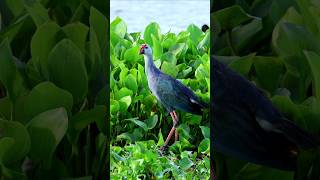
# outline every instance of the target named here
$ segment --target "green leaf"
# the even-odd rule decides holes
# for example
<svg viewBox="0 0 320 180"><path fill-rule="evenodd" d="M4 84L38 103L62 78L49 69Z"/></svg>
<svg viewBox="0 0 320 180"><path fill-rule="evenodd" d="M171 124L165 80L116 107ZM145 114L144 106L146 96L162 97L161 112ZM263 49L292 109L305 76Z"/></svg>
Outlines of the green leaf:
<svg viewBox="0 0 320 180"><path fill-rule="evenodd" d="M276 26L273 32L272 37L272 44L274 47L278 54L282 55L291 56L303 54L302 53L303 50L313 50L318 53L320 53L320 43L317 41L315 36L311 33L303 26L298 25L290 23L279 22ZM300 42L298 43L295 42Z"/></svg>
<svg viewBox="0 0 320 180"><path fill-rule="evenodd" d="M254 59L254 66L256 71L259 84L262 88L267 90L271 93L273 94L278 86L279 86L281 76L283 67L280 59L275 57L269 57L255 56Z"/></svg>
<svg viewBox="0 0 320 180"><path fill-rule="evenodd" d="M66 110L63 108L58 108L56 109L49 110L40 114L35 117L28 123L27 128L29 132L31 140L31 148L29 154L31 159L36 162L42 162L45 168L50 168L51 164L51 160L54 152L56 148L64 136L67 130L68 126L68 116Z"/></svg>
<svg viewBox="0 0 320 180"><path fill-rule="evenodd" d="M73 23L71 24L67 24L66 26L62 27L62 30L70 40L82 50L82 52L85 52L85 45L89 28L85 25L81 23Z"/></svg>
<svg viewBox="0 0 320 180"><path fill-rule="evenodd" d="M26 9L36 25L39 27L43 24L49 21L49 17L48 12L42 5L39 1L35 0L26 0L24 1Z"/></svg>
<svg viewBox="0 0 320 180"><path fill-rule="evenodd" d="M287 171L283 171L275 169L257 165L252 164L248 164L242 168L240 172L238 172L237 177L237 179L242 180L257 180L255 179L264 180L271 180L269 179L278 180L289 180L293 179L293 172Z"/></svg>
<svg viewBox="0 0 320 180"><path fill-rule="evenodd" d="M244 22L254 18L248 14L238 5L233 5L235 6L228 7L215 12L212 15L211 13L211 18L215 23L219 23L222 29L231 29L234 27L235 27Z"/></svg>
<svg viewBox="0 0 320 180"><path fill-rule="evenodd" d="M74 102L77 103L81 102L85 97L87 93L88 89L88 78L84 62L84 57L79 48L71 41L67 39L64 39L57 44L49 54L48 62L49 78L53 82L59 87L69 91L73 96Z"/></svg>
<svg viewBox="0 0 320 180"><path fill-rule="evenodd" d="M179 159L179 164L181 168L181 169L186 170L190 168L193 164L193 163L189 158L185 157L183 158L180 160Z"/></svg>
<svg viewBox="0 0 320 180"><path fill-rule="evenodd" d="M48 72L47 68L48 64L48 56L50 52L52 49L60 39L58 36L58 32L60 31L60 27L55 23L54 22L50 22L44 24L37 28L37 29L31 40L31 54L33 63L37 71L41 73L45 78L46 79L48 79Z"/></svg>
<svg viewBox="0 0 320 180"><path fill-rule="evenodd" d="M119 112L120 108L119 102L115 100L110 100L110 112L111 114L115 114Z"/></svg>
<svg viewBox="0 0 320 180"><path fill-rule="evenodd" d="M110 26L110 31L116 33L120 38L124 38L125 35L127 31L127 26L123 20L121 18L117 17L116 18L114 21L113 20Z"/></svg>
<svg viewBox="0 0 320 180"><path fill-rule="evenodd" d="M161 130L161 128L158 134L158 141L157 146L159 147L163 145L164 145L164 141L163 136Z"/></svg>
<svg viewBox="0 0 320 180"><path fill-rule="evenodd" d="M137 119L139 118L131 118L129 119L125 119L126 121L130 121L144 129L145 132L146 130L147 132L148 128L147 124L139 120Z"/></svg>
<svg viewBox="0 0 320 180"><path fill-rule="evenodd" d="M146 28L144 32L144 38L145 42L151 46L152 48L153 46L152 34L156 39L158 39L159 40L161 36L160 32L160 28L158 24L154 22L153 22L149 24Z"/></svg>
<svg viewBox="0 0 320 180"><path fill-rule="evenodd" d="M70 122L72 127L76 129L74 130L80 131L87 127L90 124L94 122L97 122L97 124L102 125L105 121L106 111L106 107L102 105L99 105L89 110L83 111L76 114L71 118ZM101 131L104 132L106 131Z"/></svg>
<svg viewBox="0 0 320 180"><path fill-rule="evenodd" d="M314 93L317 98L320 98L320 57L317 53L310 51L304 51L304 53L309 63L310 69L311 69L311 73L313 78L313 83Z"/></svg>
<svg viewBox="0 0 320 180"><path fill-rule="evenodd" d="M14 58L10 49L9 43L7 39L5 39L0 45L0 83L2 83L6 89L11 100L12 101L14 102L21 91L23 87L22 84L22 78L19 73L18 74L17 68L14 62Z"/></svg>
<svg viewBox="0 0 320 180"><path fill-rule="evenodd" d="M123 112L127 111L127 110L130 105L132 101L131 96L126 96L122 97L119 101L120 105L120 111Z"/></svg>
<svg viewBox="0 0 320 180"><path fill-rule="evenodd" d="M145 122L148 128L149 129L153 129L156 125L158 121L158 115L155 115L151 117L146 120Z"/></svg>
<svg viewBox="0 0 320 180"><path fill-rule="evenodd" d="M200 38L203 33L199 27L193 24L192 24L188 26L187 30L190 34L190 39L196 44L198 44L198 42Z"/></svg>
<svg viewBox="0 0 320 180"><path fill-rule="evenodd" d="M98 10L91 6L90 9L90 18L89 16L90 26L94 29L90 29L90 31L94 30L96 34L98 39L99 45L101 52L102 58L106 58L107 52L110 49L107 49L107 43L108 35L109 22L107 18L100 12Z"/></svg>
<svg viewBox="0 0 320 180"><path fill-rule="evenodd" d="M15 162L20 160L26 156L30 149L30 138L28 133L26 129L21 123L12 121L2 120L0 117L0 164L7 164Z"/></svg>
<svg viewBox="0 0 320 180"><path fill-rule="evenodd" d="M158 59L162 56L163 52L163 49L159 40L160 39L158 39L153 35L155 34L151 34L151 36L153 47L152 45L153 55L154 59Z"/></svg>
<svg viewBox="0 0 320 180"><path fill-rule="evenodd" d="M204 137L205 138L211 139L210 138L210 128L209 128L205 126L200 126L202 133Z"/></svg>
<svg viewBox="0 0 320 180"><path fill-rule="evenodd" d="M201 153L206 153L210 152L210 139L208 138L204 138L206 139L203 139L200 143L198 147L198 152Z"/></svg>
<svg viewBox="0 0 320 180"><path fill-rule="evenodd" d="M177 76L178 72L178 68L174 65L166 61L164 61L161 66L161 70L165 73L175 78Z"/></svg>
<svg viewBox="0 0 320 180"><path fill-rule="evenodd" d="M130 74L126 77L125 82L125 84L128 89L132 90L135 95L136 91L137 93L138 87L136 80L132 74Z"/></svg>
<svg viewBox="0 0 320 180"><path fill-rule="evenodd" d="M34 87L31 91L27 97L25 101L25 114L29 120L30 119L32 118L36 115L45 111L56 108L63 107L70 113L71 113L72 108L73 104L73 100L72 96L69 92L59 88L52 83L50 82L43 82Z"/></svg>
<svg viewBox="0 0 320 180"><path fill-rule="evenodd" d="M129 62L133 62L133 63L137 61L141 58L139 54L139 46L134 46L130 48L125 51L124 56L124 60L128 61Z"/></svg>

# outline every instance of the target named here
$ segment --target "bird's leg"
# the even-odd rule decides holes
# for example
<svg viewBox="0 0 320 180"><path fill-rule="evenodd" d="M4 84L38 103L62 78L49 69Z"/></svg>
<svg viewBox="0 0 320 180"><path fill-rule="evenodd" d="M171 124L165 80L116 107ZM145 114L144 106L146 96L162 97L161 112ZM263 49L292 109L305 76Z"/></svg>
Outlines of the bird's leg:
<svg viewBox="0 0 320 180"><path fill-rule="evenodd" d="M177 123L175 119L174 113L172 112L170 112L170 114L173 120L173 126L170 131L162 148L160 149L165 150L168 146L168 144L172 136L176 129L176 123Z"/></svg>
<svg viewBox="0 0 320 180"><path fill-rule="evenodd" d="M175 120L175 126L177 126L179 121L178 117L175 111L173 111L173 114L175 118L174 122ZM178 132L175 128L175 141L179 140L178 139Z"/></svg>

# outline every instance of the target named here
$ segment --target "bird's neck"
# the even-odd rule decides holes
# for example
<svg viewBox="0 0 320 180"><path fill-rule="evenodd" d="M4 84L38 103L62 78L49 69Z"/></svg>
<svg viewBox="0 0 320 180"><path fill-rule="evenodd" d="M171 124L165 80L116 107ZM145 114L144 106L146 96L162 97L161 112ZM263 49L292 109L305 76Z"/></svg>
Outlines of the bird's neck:
<svg viewBox="0 0 320 180"><path fill-rule="evenodd" d="M145 73L148 75L151 71L155 71L157 69L153 61L153 59L152 55L144 55L145 67Z"/></svg>

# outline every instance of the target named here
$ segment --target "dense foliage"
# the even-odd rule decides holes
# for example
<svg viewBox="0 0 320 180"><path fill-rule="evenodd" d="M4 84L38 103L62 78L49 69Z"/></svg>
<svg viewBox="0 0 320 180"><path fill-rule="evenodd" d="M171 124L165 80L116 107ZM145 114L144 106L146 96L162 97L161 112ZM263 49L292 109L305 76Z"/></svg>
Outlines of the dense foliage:
<svg viewBox="0 0 320 180"><path fill-rule="evenodd" d="M320 43L320 16L319 11L320 5L320 1L316 0L238 0L234 1L213 1L211 14L213 35L213 53L218 59L228 64L231 68L245 76L262 89L265 93L282 112L285 116L294 121L302 128L308 131L316 134L320 134ZM229 179L246 179L250 180L257 179L274 179L285 180L293 178L293 172L280 171L236 160L217 154L216 157L218 165L218 178L223 177ZM317 179L320 177L319 172L319 159L316 164L314 157L319 154L319 149L312 152L301 152L299 158L297 177L303 176L307 174L309 179ZM222 164L225 168L221 168Z"/></svg>
<svg viewBox="0 0 320 180"><path fill-rule="evenodd" d="M106 17L108 13L108 5L102 1L84 0L80 1L76 0L64 1L52 0L48 1L44 0L18 0L14 1L8 0L1 0L0 5L0 154L0 179L56 179L72 177L82 177L86 179L96 178L101 180L105 175L106 163L106 117L107 113L106 98L106 83L107 31L109 23Z"/></svg>
<svg viewBox="0 0 320 180"><path fill-rule="evenodd" d="M195 177L204 178L209 176L209 126L208 111L201 116L189 114L184 112L178 112L180 122L177 129L180 135L178 141L170 147L168 154L163 156L159 154L158 150L160 146L164 144L163 139L168 133L172 126L172 120L170 116L152 94L148 88L146 76L144 70L144 63L143 56L139 54L139 48L141 44L146 43L152 47L153 51L155 65L164 72L179 80L183 83L188 86L200 97L209 103L209 91L210 87L209 74L209 50L210 34L208 30L205 34L196 25L190 25L186 30L177 34L170 32L162 34L159 25L153 22L148 25L143 33L143 38L141 38L141 32L127 33L127 25L120 18L116 18L111 24L110 29L110 48L111 64L110 87L110 98L111 136L111 178L118 178L123 177L131 178L144 177L148 179L156 177Z"/></svg>

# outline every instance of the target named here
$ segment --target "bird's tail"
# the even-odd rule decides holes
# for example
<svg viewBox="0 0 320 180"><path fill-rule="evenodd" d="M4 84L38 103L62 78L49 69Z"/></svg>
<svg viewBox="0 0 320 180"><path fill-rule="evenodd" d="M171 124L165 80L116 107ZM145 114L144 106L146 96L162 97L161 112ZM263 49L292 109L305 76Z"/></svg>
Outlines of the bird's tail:
<svg viewBox="0 0 320 180"><path fill-rule="evenodd" d="M283 122L281 125L281 130L287 137L289 139L293 142L300 148L304 149L308 149L320 147L320 137L314 134L308 133L310 132L305 131L292 122L286 119L285 119L281 122Z"/></svg>

